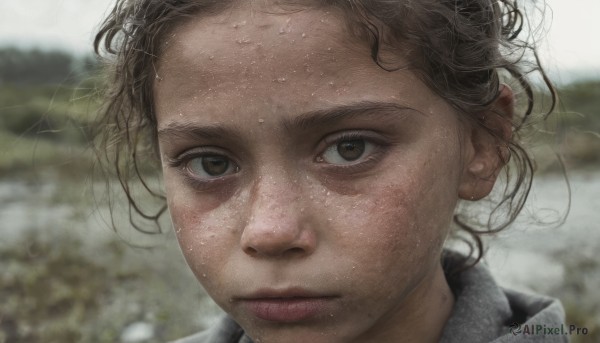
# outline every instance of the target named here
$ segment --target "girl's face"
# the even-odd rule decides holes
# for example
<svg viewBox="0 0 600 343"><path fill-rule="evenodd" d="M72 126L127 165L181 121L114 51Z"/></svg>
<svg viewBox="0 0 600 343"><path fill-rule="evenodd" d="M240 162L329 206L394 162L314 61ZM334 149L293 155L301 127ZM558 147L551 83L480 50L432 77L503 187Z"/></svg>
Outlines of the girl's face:
<svg viewBox="0 0 600 343"><path fill-rule="evenodd" d="M417 308L435 296L437 284L444 284L439 258L460 191L467 186L466 168L474 147L452 108L423 84L411 71L385 72L372 61L368 44L349 35L341 18L333 12L310 10L284 14L269 14L239 8L224 14L190 21L176 29L164 44L166 49L157 66L155 93L160 147L169 207L176 233L187 262L212 298L258 342L350 342L391 332L395 325L421 312Z"/></svg>

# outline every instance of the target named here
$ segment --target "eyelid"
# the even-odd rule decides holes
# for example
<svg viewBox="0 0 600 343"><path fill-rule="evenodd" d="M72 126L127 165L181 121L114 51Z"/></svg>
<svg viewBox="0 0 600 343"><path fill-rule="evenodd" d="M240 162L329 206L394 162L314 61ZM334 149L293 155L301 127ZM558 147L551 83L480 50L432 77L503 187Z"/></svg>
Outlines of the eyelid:
<svg viewBox="0 0 600 343"><path fill-rule="evenodd" d="M355 140L362 139L381 145L387 145L385 140L384 135L372 130L346 130L344 131L340 131L330 134L323 139L323 142L328 146L338 143L345 140Z"/></svg>
<svg viewBox="0 0 600 343"><path fill-rule="evenodd" d="M210 146L204 146L186 150L178 155L174 158L167 157L166 162L169 167L176 168L188 185L192 188L199 191L208 191L214 187L221 188L229 184L230 177L238 173L240 168L236 158L232 157L230 153L221 148ZM191 159L217 155L227 158L233 166L235 172L227 174L208 178L199 177L189 170L188 165Z"/></svg>
<svg viewBox="0 0 600 343"><path fill-rule="evenodd" d="M327 149L333 145L338 144L343 141L360 140L364 140L371 143L376 145L378 147L385 147L390 144L385 140L384 136L373 131L367 130L350 130L348 131L339 131L331 134L322 139L321 143L319 143L317 149L319 152L317 158L325 153Z"/></svg>
<svg viewBox="0 0 600 343"><path fill-rule="evenodd" d="M321 164L323 168L329 169L333 172L358 172L366 170L380 160L386 149L390 144L381 134L370 130L352 130L350 131L340 131L329 135L323 139L319 146L319 153L315 158L314 162ZM344 141L350 141L353 140L364 140L369 143L374 145L374 151L367 156L361 158L353 163L340 165L328 163L324 161L322 156L334 145Z"/></svg>
<svg viewBox="0 0 600 343"><path fill-rule="evenodd" d="M179 167L191 159L196 157L200 157L214 155L223 156L227 157L231 161L235 163L233 164L240 165L234 157L232 157L230 153L221 148L216 147L212 146L202 146L189 149L179 153L174 158L170 157L166 157L167 164L171 167Z"/></svg>

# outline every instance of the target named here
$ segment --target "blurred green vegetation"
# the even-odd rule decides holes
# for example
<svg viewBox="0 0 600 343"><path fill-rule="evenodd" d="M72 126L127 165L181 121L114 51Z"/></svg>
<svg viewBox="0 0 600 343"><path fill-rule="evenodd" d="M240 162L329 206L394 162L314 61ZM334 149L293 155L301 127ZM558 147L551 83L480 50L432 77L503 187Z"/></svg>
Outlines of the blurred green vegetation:
<svg viewBox="0 0 600 343"><path fill-rule="evenodd" d="M597 166L600 162L600 80L573 83L560 89L561 108L559 109L560 117L560 129L564 134L564 141L561 148L565 155L570 167L574 168L581 167Z"/></svg>
<svg viewBox="0 0 600 343"><path fill-rule="evenodd" d="M83 237L67 230L59 230L49 235L40 234L39 228L30 228L17 241L7 245L0 245L0 298L4 300L0 310L0 342L21 343L58 343L81 342L110 343L119 342L124 329L133 323L140 322L149 323L153 328L152 337L142 342L147 343L160 343L183 337L201 329L201 314L208 316L215 315L215 309L202 303L206 296L186 266L174 242L159 249L133 250L117 239L90 242L90 237Z"/></svg>
<svg viewBox="0 0 600 343"><path fill-rule="evenodd" d="M89 148L92 133L91 128L93 120L99 101L96 96L95 75L98 65L89 57L76 58L63 52L55 51L46 52L37 50L23 51L12 48L0 49L0 147L0 177L15 176L26 177L40 171L54 170L56 175L67 177L85 177L93 161L93 157Z"/></svg>

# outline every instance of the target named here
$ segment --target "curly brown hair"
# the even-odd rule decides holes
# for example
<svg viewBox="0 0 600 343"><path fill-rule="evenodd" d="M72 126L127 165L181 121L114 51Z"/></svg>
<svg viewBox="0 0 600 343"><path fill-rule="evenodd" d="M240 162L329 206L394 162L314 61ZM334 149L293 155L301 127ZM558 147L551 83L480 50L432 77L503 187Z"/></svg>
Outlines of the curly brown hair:
<svg viewBox="0 0 600 343"><path fill-rule="evenodd" d="M524 124L531 121L538 93L534 91L530 77L533 72L540 74L551 100L550 106L545 113L537 113L542 119L552 113L557 102L556 92L540 64L525 13L514 0L278 0L273 2L285 10L295 10L304 7L333 8L343 11L350 33L369 44L373 61L387 71L410 67L434 91L449 102L466 119L485 129L509 152L509 158L503 156L506 185L485 222L477 222L474 217L456 212L454 219L460 237L467 242L474 257L470 265L477 263L483 255L482 235L499 232L511 224L525 204L533 180L534 162L521 142ZM103 58L109 70L106 104L100 113L98 147L103 165L114 171L129 201L131 222L138 230L151 233L133 220L133 213L158 224L158 218L166 211L166 205L150 213L142 208L131 192L132 179L140 181L146 191L164 202L164 196L149 185L143 168L149 160L159 164L153 92L154 83L160 79L155 69L165 38L182 22L222 12L237 2L218 0L117 0L115 7L103 23L94 43L96 53ZM481 113L489 110L500 94L501 82L518 88L518 94L525 106L520 106L513 120L513 135L508 139L487 125ZM409 46L409 65L399 66L382 51L393 51L400 46Z"/></svg>

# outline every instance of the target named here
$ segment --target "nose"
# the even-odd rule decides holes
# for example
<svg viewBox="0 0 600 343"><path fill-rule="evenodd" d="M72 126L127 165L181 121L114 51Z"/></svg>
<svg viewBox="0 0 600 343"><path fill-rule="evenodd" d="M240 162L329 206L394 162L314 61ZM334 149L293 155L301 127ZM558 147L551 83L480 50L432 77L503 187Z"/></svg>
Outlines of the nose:
<svg viewBox="0 0 600 343"><path fill-rule="evenodd" d="M282 180L278 181L271 179L266 181L259 181L254 185L250 198L250 208L249 219L243 230L241 238L241 245L243 250L247 255L258 258L277 257L297 257L310 255L316 248L316 236L309 219L302 207L302 201L297 188L293 183Z"/></svg>

